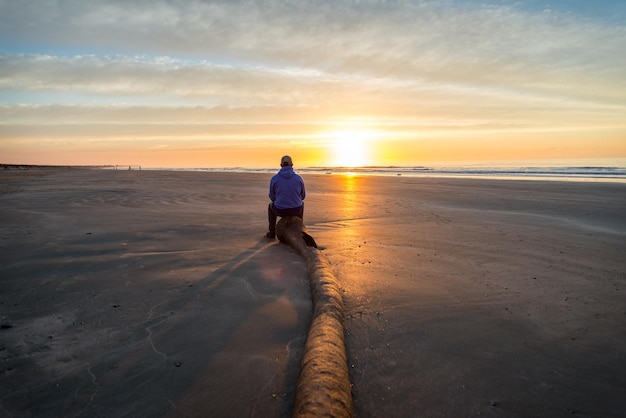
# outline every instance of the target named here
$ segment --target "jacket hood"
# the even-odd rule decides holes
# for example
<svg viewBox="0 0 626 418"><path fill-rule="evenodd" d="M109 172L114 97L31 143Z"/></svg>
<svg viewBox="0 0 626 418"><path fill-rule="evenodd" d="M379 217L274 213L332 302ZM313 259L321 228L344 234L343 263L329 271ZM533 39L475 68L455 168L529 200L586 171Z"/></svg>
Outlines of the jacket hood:
<svg viewBox="0 0 626 418"><path fill-rule="evenodd" d="M291 178L295 173L292 166L286 166L281 168L278 174L283 177L289 179L287 178Z"/></svg>

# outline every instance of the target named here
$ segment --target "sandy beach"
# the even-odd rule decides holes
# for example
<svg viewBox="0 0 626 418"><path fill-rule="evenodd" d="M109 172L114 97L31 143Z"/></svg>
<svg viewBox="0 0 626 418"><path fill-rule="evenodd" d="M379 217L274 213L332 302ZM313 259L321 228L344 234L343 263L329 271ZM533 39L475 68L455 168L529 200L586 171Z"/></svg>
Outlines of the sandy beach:
<svg viewBox="0 0 626 418"><path fill-rule="evenodd" d="M311 317L311 302L306 267L298 254L287 245L265 239L268 174L67 169L0 171L0 416L15 417L191 417L290 417L300 360ZM344 294L346 345L357 417L570 417L621 417L626 409L626 183L601 183L324 175L308 175L304 222L332 265Z"/></svg>

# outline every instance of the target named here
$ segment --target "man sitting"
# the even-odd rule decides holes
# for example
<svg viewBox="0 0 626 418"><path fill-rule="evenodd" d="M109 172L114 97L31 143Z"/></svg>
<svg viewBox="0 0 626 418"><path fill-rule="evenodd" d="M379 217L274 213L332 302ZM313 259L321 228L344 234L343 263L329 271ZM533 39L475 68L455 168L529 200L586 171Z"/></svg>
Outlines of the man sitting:
<svg viewBox="0 0 626 418"><path fill-rule="evenodd" d="M292 160L290 156L283 156L281 160L281 168L279 172L271 178L270 184L269 195L271 202L268 206L268 210L269 232L265 235L271 239L275 239L277 217L292 216L297 216L302 219L304 206L303 201L306 195L304 182L302 178L294 172Z"/></svg>

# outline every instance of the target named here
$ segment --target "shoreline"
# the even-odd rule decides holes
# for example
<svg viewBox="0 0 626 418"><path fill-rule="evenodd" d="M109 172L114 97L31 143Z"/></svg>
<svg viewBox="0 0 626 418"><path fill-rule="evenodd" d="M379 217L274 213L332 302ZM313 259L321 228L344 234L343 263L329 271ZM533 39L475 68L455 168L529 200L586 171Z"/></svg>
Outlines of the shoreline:
<svg viewBox="0 0 626 418"><path fill-rule="evenodd" d="M540 166L528 166L504 169L495 165L491 170L483 168L479 169L472 166L452 166L446 170L423 167L417 171L405 166L372 166L370 167L328 167L324 168L314 167L305 167L298 170L300 174L309 175L325 175L388 177L474 179L517 181L548 181L571 182L604 183L626 183L626 167L617 166L605 167L585 166L577 168L583 172L568 172L568 166L558 169ZM249 168L235 167L213 168L181 168L143 167L139 165L94 165L88 166L56 165L0 164L0 169L9 170L61 170L82 169L125 171L179 172L192 172L234 174L271 174L275 172L275 168ZM608 170L618 170L613 173L602 173Z"/></svg>

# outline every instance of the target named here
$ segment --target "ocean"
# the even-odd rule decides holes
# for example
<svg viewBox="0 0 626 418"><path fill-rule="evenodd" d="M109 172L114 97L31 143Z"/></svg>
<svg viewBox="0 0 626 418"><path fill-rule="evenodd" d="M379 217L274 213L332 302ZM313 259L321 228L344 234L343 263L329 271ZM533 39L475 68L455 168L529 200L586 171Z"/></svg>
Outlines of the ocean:
<svg viewBox="0 0 626 418"><path fill-rule="evenodd" d="M610 182L626 182L626 158L613 158L607 159L531 160L527 161L503 162L457 163L405 166L321 167L295 167L297 172L301 174L354 175L429 177L459 177L525 180L593 181ZM224 172L267 173L275 173L279 167L265 168L223 167L221 168L153 168L149 169L191 171Z"/></svg>

